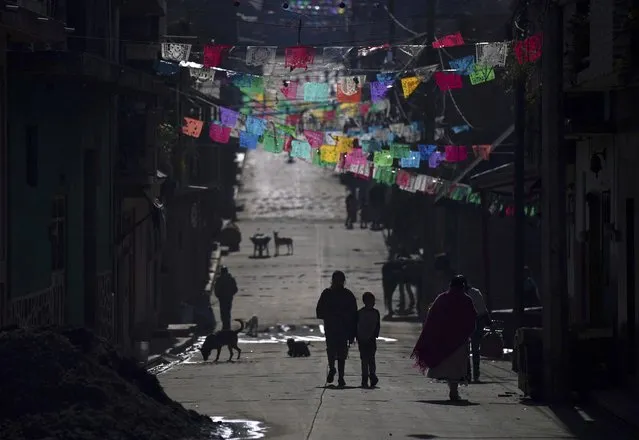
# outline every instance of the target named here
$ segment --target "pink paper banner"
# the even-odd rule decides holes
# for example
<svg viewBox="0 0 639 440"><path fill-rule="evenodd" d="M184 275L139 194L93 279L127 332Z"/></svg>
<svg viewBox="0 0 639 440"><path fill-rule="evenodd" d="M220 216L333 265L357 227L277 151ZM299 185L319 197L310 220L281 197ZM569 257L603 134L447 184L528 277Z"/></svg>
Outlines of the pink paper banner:
<svg viewBox="0 0 639 440"><path fill-rule="evenodd" d="M220 125L221 124L211 123L209 130L209 135L212 141L218 143L225 144L229 142L231 132L231 128Z"/></svg>
<svg viewBox="0 0 639 440"><path fill-rule="evenodd" d="M442 72L435 72L434 75L435 81L437 85L441 91L447 91L455 89L462 89L462 76L458 74L454 73Z"/></svg>
<svg viewBox="0 0 639 440"><path fill-rule="evenodd" d="M324 138L324 132L307 130L304 130L304 135L311 146L313 148L318 148L323 144Z"/></svg>
<svg viewBox="0 0 639 440"><path fill-rule="evenodd" d="M460 32L456 32L458 33L451 34L435 40L432 44L433 48L443 48L448 47L461 46L465 44Z"/></svg>

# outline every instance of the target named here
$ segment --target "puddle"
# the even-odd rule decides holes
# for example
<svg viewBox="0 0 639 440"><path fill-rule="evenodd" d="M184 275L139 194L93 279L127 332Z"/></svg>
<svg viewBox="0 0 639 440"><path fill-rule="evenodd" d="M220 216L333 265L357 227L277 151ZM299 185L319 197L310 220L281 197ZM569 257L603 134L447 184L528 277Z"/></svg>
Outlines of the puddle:
<svg viewBox="0 0 639 440"><path fill-rule="evenodd" d="M216 425L213 431L208 434L210 439L221 440L246 440L261 439L265 437L266 429L262 422L236 419L226 419L223 417L210 417Z"/></svg>

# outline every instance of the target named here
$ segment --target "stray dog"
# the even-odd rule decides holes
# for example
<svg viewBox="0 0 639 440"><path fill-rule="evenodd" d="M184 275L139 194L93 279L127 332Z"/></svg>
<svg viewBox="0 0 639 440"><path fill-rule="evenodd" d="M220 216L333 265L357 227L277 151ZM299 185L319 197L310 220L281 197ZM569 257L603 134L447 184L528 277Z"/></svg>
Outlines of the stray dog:
<svg viewBox="0 0 639 440"><path fill-rule="evenodd" d="M268 245L272 237L260 234L256 234L249 238L254 245L254 250L253 257L258 257L256 256L262 257L264 251L266 251L266 255L270 257Z"/></svg>
<svg viewBox="0 0 639 440"><path fill-rule="evenodd" d="M244 322L239 319L235 319L240 323L241 327L237 330L223 330L207 336L200 350L204 361L207 361L213 349L217 349L217 355L215 359L216 363L219 359L221 350L223 346L227 346L230 354L229 363L233 358L233 349L237 350L237 359L239 359L241 354L241 350L238 346L238 335L244 328Z"/></svg>
<svg viewBox="0 0 639 440"><path fill-rule="evenodd" d="M287 339L288 350L287 354L291 357L310 357L310 351L308 347L311 344L306 342L300 341L296 341L292 338Z"/></svg>
<svg viewBox="0 0 639 440"><path fill-rule="evenodd" d="M247 321L246 328L246 334L249 336L253 337L257 337L258 335L258 317L254 315Z"/></svg>
<svg viewBox="0 0 639 440"><path fill-rule="evenodd" d="M287 255L293 255L293 239L286 237L279 237L278 231L273 233L275 245L275 256L279 256L279 246L287 246Z"/></svg>

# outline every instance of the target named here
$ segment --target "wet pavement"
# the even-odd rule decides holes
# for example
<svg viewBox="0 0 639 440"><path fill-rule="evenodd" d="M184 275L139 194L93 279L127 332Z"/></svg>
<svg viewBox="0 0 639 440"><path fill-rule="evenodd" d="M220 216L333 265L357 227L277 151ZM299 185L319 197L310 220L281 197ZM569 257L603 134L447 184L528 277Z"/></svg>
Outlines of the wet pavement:
<svg viewBox="0 0 639 440"><path fill-rule="evenodd" d="M353 290L361 306L361 294L368 289L376 295L381 309L381 266L385 253L382 236L367 230L345 230L338 210L341 206L334 194L318 203L321 209L310 209L303 221L293 219L292 210L266 208L263 197L277 204L281 194L300 199L302 205L313 204L317 193L344 194L336 180L295 170L297 165L286 168L284 157L277 157L283 166L270 170L269 162L256 155L252 166L256 167L245 184L248 194L262 194L257 200L247 199L246 212L241 214L239 223L244 239L240 252L225 257L224 263L238 280L239 289L233 305L233 317L246 320L258 316L260 332L256 338L240 334L241 359L227 363L225 348L219 362L203 361L196 349L157 376L169 395L189 408L211 416L225 416L227 421L240 420L241 424L223 423L219 427L227 430L229 438L250 439L249 426L259 426L265 439L308 440L372 439L569 439L637 439L621 426L610 424L608 419L589 409L567 407L558 409L527 403L517 388L517 379L506 361L482 362L482 383L461 389L463 402L451 405L445 385L429 381L415 369L409 357L420 330L419 323L401 321L383 322L377 356L379 389L359 389L359 357L356 346L351 348L346 368L346 389L333 389L325 385L327 366L319 321L314 319L316 301L322 289L327 286L334 270L345 270L347 277L347 286ZM246 238L257 231L270 234L274 231L295 240L295 255L251 260L252 248ZM288 358L285 340L289 337L311 341L309 358Z"/></svg>

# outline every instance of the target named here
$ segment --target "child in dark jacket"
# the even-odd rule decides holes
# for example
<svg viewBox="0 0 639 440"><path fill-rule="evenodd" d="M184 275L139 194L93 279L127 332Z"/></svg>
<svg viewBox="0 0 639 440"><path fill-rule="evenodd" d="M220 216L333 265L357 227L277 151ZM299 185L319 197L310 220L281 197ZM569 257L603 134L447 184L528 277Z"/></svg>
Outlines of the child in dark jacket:
<svg viewBox="0 0 639 440"><path fill-rule="evenodd" d="M362 377L361 388L368 388L370 378L370 387L373 388L377 385L378 381L376 374L375 353L376 355L376 339L379 335L380 331L380 315L378 310L374 308L375 304L375 296L370 292L366 292L363 296L364 307L358 311L357 339L360 353Z"/></svg>

